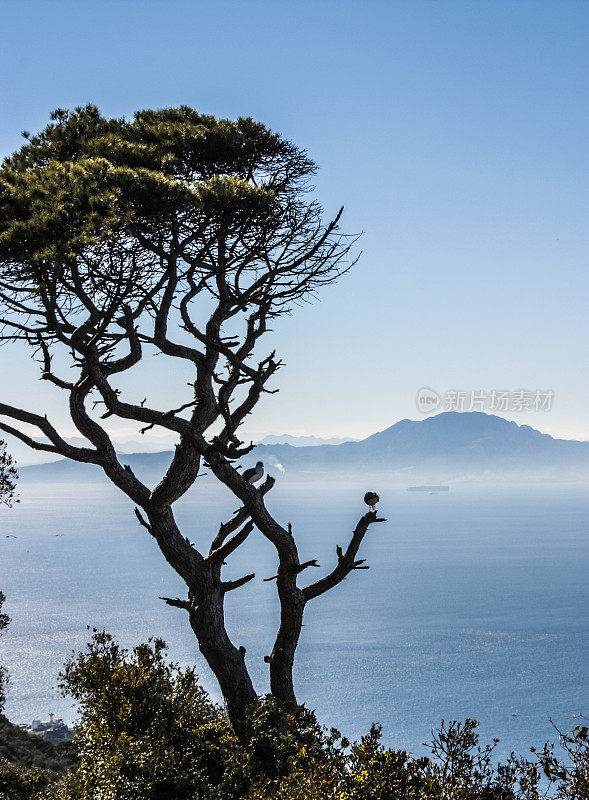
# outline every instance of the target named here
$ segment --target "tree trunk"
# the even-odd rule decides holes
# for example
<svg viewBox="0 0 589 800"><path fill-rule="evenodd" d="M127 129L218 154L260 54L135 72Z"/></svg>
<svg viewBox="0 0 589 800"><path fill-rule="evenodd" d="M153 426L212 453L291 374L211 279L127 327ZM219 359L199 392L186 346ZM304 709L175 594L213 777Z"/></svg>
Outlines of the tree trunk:
<svg viewBox="0 0 589 800"><path fill-rule="evenodd" d="M198 642L200 650L219 683L225 702L230 722L239 737L245 739L244 725L248 711L257 704L258 699L245 663L245 649L235 647L227 633L224 620L224 598L228 585L221 582L221 565L218 561L210 562L203 558L181 534L175 522L171 508L165 507L161 512L149 514L150 530L166 559L188 585L188 601L169 601L188 611L190 624Z"/></svg>
<svg viewBox="0 0 589 800"><path fill-rule="evenodd" d="M218 585L205 588L200 586L198 603L189 613L191 626L197 638L200 650L219 683L225 702L231 724L238 736L244 738L247 715L257 703L258 699L245 663L245 648L236 648L230 640L225 628L222 585L218 580Z"/></svg>
<svg viewBox="0 0 589 800"><path fill-rule="evenodd" d="M290 570L285 570L283 574L279 569L277 584L281 607L281 620L280 625L272 652L269 658L271 690L272 695L282 702L296 704L297 702L294 690L293 677L293 669L295 654L301 632L305 601L301 591L296 584L296 573Z"/></svg>

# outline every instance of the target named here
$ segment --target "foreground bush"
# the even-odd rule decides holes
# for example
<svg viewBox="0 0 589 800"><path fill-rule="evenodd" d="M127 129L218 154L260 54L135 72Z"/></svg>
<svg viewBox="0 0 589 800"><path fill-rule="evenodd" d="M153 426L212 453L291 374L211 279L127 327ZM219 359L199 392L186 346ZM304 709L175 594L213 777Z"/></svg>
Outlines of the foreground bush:
<svg viewBox="0 0 589 800"><path fill-rule="evenodd" d="M106 633L95 633L87 649L65 665L61 686L79 702L80 718L75 742L81 765L60 777L45 770L28 770L0 761L0 800L539 800L547 797L589 800L589 762L586 726L561 737L566 759L561 762L550 745L535 754L533 762L511 756L505 764L494 766L493 755L497 742L480 747L476 720L443 724L430 744L431 757L414 758L410 753L382 746L380 728L375 726L358 742L351 745L338 731L321 728L313 713L303 707L285 708L271 698L262 703L249 718L246 748L238 741L222 709L211 703L192 669L182 669L166 660L164 642L155 639L126 652Z"/></svg>
<svg viewBox="0 0 589 800"><path fill-rule="evenodd" d="M23 767L15 764L4 758L0 758L0 800L27 800L44 797L43 791L58 779L56 774L48 770L44 770L34 767Z"/></svg>
<svg viewBox="0 0 589 800"><path fill-rule="evenodd" d="M86 651L68 662L62 675L62 688L79 702L80 714L76 742L81 763L78 772L80 797L84 800L153 800L190 800L195 797L216 798L236 743L225 718L208 698L191 669L182 670L165 659L165 644L157 639L138 646L130 653L120 647L109 634L95 633Z"/></svg>

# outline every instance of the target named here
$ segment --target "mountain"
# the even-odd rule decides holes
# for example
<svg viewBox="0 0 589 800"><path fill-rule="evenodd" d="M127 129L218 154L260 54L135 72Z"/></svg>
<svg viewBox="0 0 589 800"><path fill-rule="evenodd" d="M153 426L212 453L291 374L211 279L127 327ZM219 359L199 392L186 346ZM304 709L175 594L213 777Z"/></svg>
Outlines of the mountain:
<svg viewBox="0 0 589 800"><path fill-rule="evenodd" d="M446 412L417 421L406 419L359 442L348 442L335 447L293 448L287 445L255 448L256 457L282 466L285 470L338 472L361 469L373 472L393 472L415 476L462 477L519 473L523 476L551 475L572 478L589 475L589 442L556 439L529 426L508 421L501 417L481 412Z"/></svg>
<svg viewBox="0 0 589 800"><path fill-rule="evenodd" d="M160 435L155 435L151 432L145 436L125 436L117 435L113 437L113 442L118 453L124 455L143 453L159 453L172 450L178 438L176 434L171 433ZM293 446L317 446L325 444L339 444L350 440L342 437L318 437L310 435L302 436L296 436L288 434L270 434L259 440L256 444L289 444ZM9 451L18 465L22 467L55 462L55 455L47 452L37 451L31 449L14 437L7 437L9 441ZM80 436L67 436L63 438L69 445L87 447L89 442ZM50 441L45 437L34 437L35 441L46 444Z"/></svg>
<svg viewBox="0 0 589 800"><path fill-rule="evenodd" d="M579 480L589 477L589 442L556 439L533 428L481 412L445 412L417 421L406 419L361 441L353 441L335 445L293 446L289 444L260 444L243 461L243 466L249 466L259 460L263 461L271 473L293 473L301 477L352 474L360 470L367 473L386 473L394 477L412 482L461 478ZM96 466L60 461L55 463L22 468L22 478L37 480L78 480L99 479L100 471ZM151 484L160 479L172 456L171 452L126 455L121 460Z"/></svg>
<svg viewBox="0 0 589 800"><path fill-rule="evenodd" d="M46 482L67 482L71 481L98 482L107 481L101 468L93 464L80 463L66 459L23 467L18 469L19 477L25 481ZM153 453L118 454L122 464L130 466L135 474L149 484L155 485L161 478L172 460L173 454L172 450Z"/></svg>
<svg viewBox="0 0 589 800"><path fill-rule="evenodd" d="M307 446L336 445L349 441L351 440L341 437L319 437L311 435L301 436L296 436L288 434L280 434L276 435L272 434L266 436L260 440L259 444L267 445L284 444L288 444L297 447Z"/></svg>

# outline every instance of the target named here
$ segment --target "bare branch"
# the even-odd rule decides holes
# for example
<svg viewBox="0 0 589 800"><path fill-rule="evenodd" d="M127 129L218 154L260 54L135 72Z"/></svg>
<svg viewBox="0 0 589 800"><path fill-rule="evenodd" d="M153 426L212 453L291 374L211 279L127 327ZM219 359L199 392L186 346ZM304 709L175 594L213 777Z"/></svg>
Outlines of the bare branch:
<svg viewBox="0 0 589 800"><path fill-rule="evenodd" d="M141 526L147 529L149 533L153 536L154 535L151 527L146 521L137 507L135 507L134 512Z"/></svg>
<svg viewBox="0 0 589 800"><path fill-rule="evenodd" d="M178 598L173 598L159 597L158 599L162 600L168 605L175 607L181 608L190 612L192 610L192 606L190 602L182 600Z"/></svg>
<svg viewBox="0 0 589 800"><path fill-rule="evenodd" d="M70 416L81 434L85 437L95 446L99 456L98 462L112 482L117 486L135 502L144 508L148 502L150 493L146 486L122 466L118 459L112 441L104 429L89 416L85 407L85 400L92 387L92 383L86 378L80 381L70 393Z"/></svg>
<svg viewBox="0 0 589 800"><path fill-rule="evenodd" d="M239 579L231 581L226 581L221 583L222 591L227 592L236 589L244 585L250 581L255 577L255 572L250 574L246 575Z"/></svg>
<svg viewBox="0 0 589 800"><path fill-rule="evenodd" d="M336 549L338 558L338 563L331 573L318 581L304 588L302 592L306 602L324 593L345 579L350 572L355 569L365 569L369 568L363 565L363 560L354 560L357 554L362 541L370 525L374 523L385 522L385 518L379 518L376 511L370 511L359 520L345 554L339 544Z"/></svg>
<svg viewBox="0 0 589 800"><path fill-rule="evenodd" d="M320 567L320 566L316 559L312 559L299 565L296 571L299 573L309 567Z"/></svg>
<svg viewBox="0 0 589 800"><path fill-rule="evenodd" d="M247 538L254 528L254 524L251 520L246 523L240 531L216 549L211 552L207 558L210 561L215 561L221 563L225 561L227 557L237 549Z"/></svg>
<svg viewBox="0 0 589 800"><path fill-rule="evenodd" d="M0 416L6 416L21 422L37 427L49 440L53 446L53 451L48 446L35 442L25 434L15 429L8 431L34 449L55 452L63 456L77 461L89 463L100 463L100 455L97 451L85 448L74 447L66 442L57 432L46 417L0 402Z"/></svg>
<svg viewBox="0 0 589 800"><path fill-rule="evenodd" d="M50 452L55 454L59 454L59 451L52 445L38 442L32 438L15 428L4 423L0 422L0 430L13 436L29 446L31 448L36 450Z"/></svg>
<svg viewBox="0 0 589 800"><path fill-rule="evenodd" d="M243 507L236 512L234 517L228 522L221 525L218 533L211 545L208 557L217 558L216 553L228 536L237 529L245 522L249 519L250 515L247 508ZM263 497L266 493L270 491L275 484L275 479L268 475L257 491Z"/></svg>

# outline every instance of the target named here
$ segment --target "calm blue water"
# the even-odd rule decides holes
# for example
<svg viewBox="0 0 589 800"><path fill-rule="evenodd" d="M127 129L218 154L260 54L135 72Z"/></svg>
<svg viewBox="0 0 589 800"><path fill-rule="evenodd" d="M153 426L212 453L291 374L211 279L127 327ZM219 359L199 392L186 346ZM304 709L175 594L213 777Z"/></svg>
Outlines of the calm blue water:
<svg viewBox="0 0 589 800"><path fill-rule="evenodd" d="M293 483L284 478L269 496L269 504L283 522L292 521L303 559L316 557L325 569L334 565L336 543L344 544L363 508L362 497L366 488L377 488L388 523L371 527L362 552L372 569L353 573L342 585L308 606L296 673L299 699L316 709L321 720L356 738L374 721L383 723L385 742L417 752L441 719L478 718L483 737L500 736L502 752L521 751L554 738L549 717L565 727L574 725L572 714L588 713L587 589L589 570L589 500L580 489L493 490L456 485L447 495L411 494L401 487L357 485ZM182 611L164 606L157 595L184 595L181 582L163 560L150 537L136 524L131 505L108 487L22 484L20 507L0 511L0 584L12 622L1 642L1 659L13 674L6 715L18 723L53 712L73 721L73 705L53 690L62 661L87 640L87 625L108 629L129 646L154 633L168 640L172 657L184 664L196 662L206 688L219 697L212 677L199 654ZM257 532L227 566L227 578L255 571L258 579L228 596L227 618L233 640L247 648L247 660L260 693L269 688L263 656L270 652L278 615L273 586L260 580L275 574L275 554ZM206 541L238 505L223 489L204 483L181 504L177 516L185 532L197 545ZM308 570L304 578L315 579L324 570Z"/></svg>

